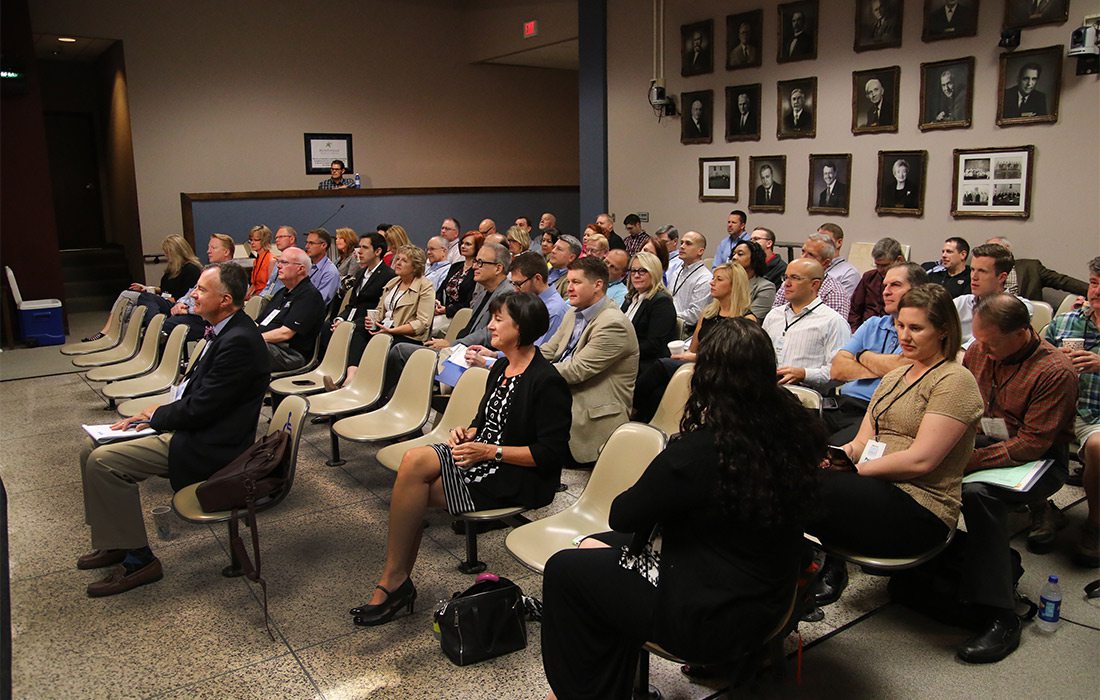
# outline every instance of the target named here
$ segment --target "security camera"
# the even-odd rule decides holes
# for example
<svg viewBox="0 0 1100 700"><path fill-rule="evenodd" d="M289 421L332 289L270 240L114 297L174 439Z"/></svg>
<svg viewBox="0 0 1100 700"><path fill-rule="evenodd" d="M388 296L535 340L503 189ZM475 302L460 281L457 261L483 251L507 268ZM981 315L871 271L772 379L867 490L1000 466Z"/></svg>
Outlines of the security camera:
<svg viewBox="0 0 1100 700"><path fill-rule="evenodd" d="M1021 33L1019 29L1010 29L1001 31L1000 40L998 46L1010 50L1017 48L1020 44Z"/></svg>
<svg viewBox="0 0 1100 700"><path fill-rule="evenodd" d="M653 79L649 91L649 102L654 108L668 104L669 100L666 93L663 81L658 79Z"/></svg>
<svg viewBox="0 0 1100 700"><path fill-rule="evenodd" d="M1072 31L1068 55L1071 56L1081 56L1096 55L1100 54L1100 49L1097 45L1097 37L1096 28L1091 25L1084 25Z"/></svg>

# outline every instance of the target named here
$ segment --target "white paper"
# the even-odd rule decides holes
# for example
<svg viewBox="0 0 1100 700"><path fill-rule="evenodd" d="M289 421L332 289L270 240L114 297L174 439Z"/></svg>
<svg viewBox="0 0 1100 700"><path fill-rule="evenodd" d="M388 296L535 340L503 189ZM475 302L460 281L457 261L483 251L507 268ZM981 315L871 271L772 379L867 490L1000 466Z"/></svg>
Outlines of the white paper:
<svg viewBox="0 0 1100 700"><path fill-rule="evenodd" d="M82 427L95 441L100 443L137 437L156 434L156 430L150 427L148 427L138 430L112 430L110 424L98 425L91 425L83 424Z"/></svg>

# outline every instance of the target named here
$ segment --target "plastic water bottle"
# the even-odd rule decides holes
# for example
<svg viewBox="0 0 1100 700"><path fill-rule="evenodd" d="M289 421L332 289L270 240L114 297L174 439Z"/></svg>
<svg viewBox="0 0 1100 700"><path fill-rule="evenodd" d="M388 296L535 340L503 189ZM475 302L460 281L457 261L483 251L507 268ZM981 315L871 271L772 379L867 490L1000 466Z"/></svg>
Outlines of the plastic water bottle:
<svg viewBox="0 0 1100 700"><path fill-rule="evenodd" d="M1059 576L1051 574L1048 578L1048 582L1041 588L1037 623L1040 630L1049 633L1053 633L1058 629L1060 622L1060 607L1062 599L1062 594L1059 583Z"/></svg>
<svg viewBox="0 0 1100 700"><path fill-rule="evenodd" d="M359 173L355 173L354 176L354 188L356 189L360 189L361 187L361 179Z"/></svg>

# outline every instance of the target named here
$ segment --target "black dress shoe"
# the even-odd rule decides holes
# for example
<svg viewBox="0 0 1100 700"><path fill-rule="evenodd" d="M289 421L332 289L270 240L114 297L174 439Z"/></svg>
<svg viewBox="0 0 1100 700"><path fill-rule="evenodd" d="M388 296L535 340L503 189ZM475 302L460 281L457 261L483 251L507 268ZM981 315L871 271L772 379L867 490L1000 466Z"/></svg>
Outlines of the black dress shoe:
<svg viewBox="0 0 1100 700"><path fill-rule="evenodd" d="M387 594L385 601L377 605L364 604L349 611L354 617L353 622L360 626L376 626L391 621L401 609L407 608L409 613L413 612L414 605L417 594L415 587L409 577L404 583L392 592L380 585L375 587Z"/></svg>
<svg viewBox="0 0 1100 700"><path fill-rule="evenodd" d="M824 570L814 587L814 602L819 607L829 605L836 602L846 587L849 579L845 560L833 557L826 557L824 564Z"/></svg>
<svg viewBox="0 0 1100 700"><path fill-rule="evenodd" d="M1014 614L1010 613L999 616L982 632L963 643L957 651L958 659L968 663L992 663L999 662L1010 654L1018 647L1021 636L1021 625L1018 617Z"/></svg>

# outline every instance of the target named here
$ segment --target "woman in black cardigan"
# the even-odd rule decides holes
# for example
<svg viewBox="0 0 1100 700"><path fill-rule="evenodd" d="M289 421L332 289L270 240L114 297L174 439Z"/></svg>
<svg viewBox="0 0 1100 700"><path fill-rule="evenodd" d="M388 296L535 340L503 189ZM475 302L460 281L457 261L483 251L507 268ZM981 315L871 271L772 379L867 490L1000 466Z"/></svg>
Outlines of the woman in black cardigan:
<svg viewBox="0 0 1100 700"><path fill-rule="evenodd" d="M446 322L438 318L433 325L437 331L445 331L454 315L459 309L469 307L475 290L475 283L473 273L474 260L483 242L483 236L477 231L469 231L461 239L459 249L464 259L452 264L447 274L437 290L435 316L445 316Z"/></svg>
<svg viewBox="0 0 1100 700"><path fill-rule="evenodd" d="M553 698L630 698L639 648L651 640L679 657L702 663L729 662L760 646L789 607L803 554L803 514L814 501L819 465L827 451L824 426L775 381L776 364L772 344L758 323L735 317L715 326L702 342L679 436L652 462L636 484L613 500L608 521L614 531L583 540L579 548L557 552L546 564L543 589L542 655ZM776 431L775 425L798 425L798 431Z"/></svg>
<svg viewBox="0 0 1100 700"><path fill-rule="evenodd" d="M673 299L663 284L663 271L659 258L650 252L639 252L632 258L628 271L628 293L621 308L633 324L639 344L639 376L657 359L670 357L668 343L678 339L676 332L676 311Z"/></svg>
<svg viewBox="0 0 1100 700"><path fill-rule="evenodd" d="M447 443L411 449L403 457L392 493L386 560L381 577L369 602L351 610L355 624L369 626L384 624L403 608L412 611L417 592L410 578L421 540L424 514L430 505L456 513L511 506L537 508L551 503L560 480L562 465L570 461L571 394L565 381L533 344L549 328L549 314L543 302L532 294L510 292L490 301L491 344L505 355L493 365L476 418L469 428L454 428Z"/></svg>

